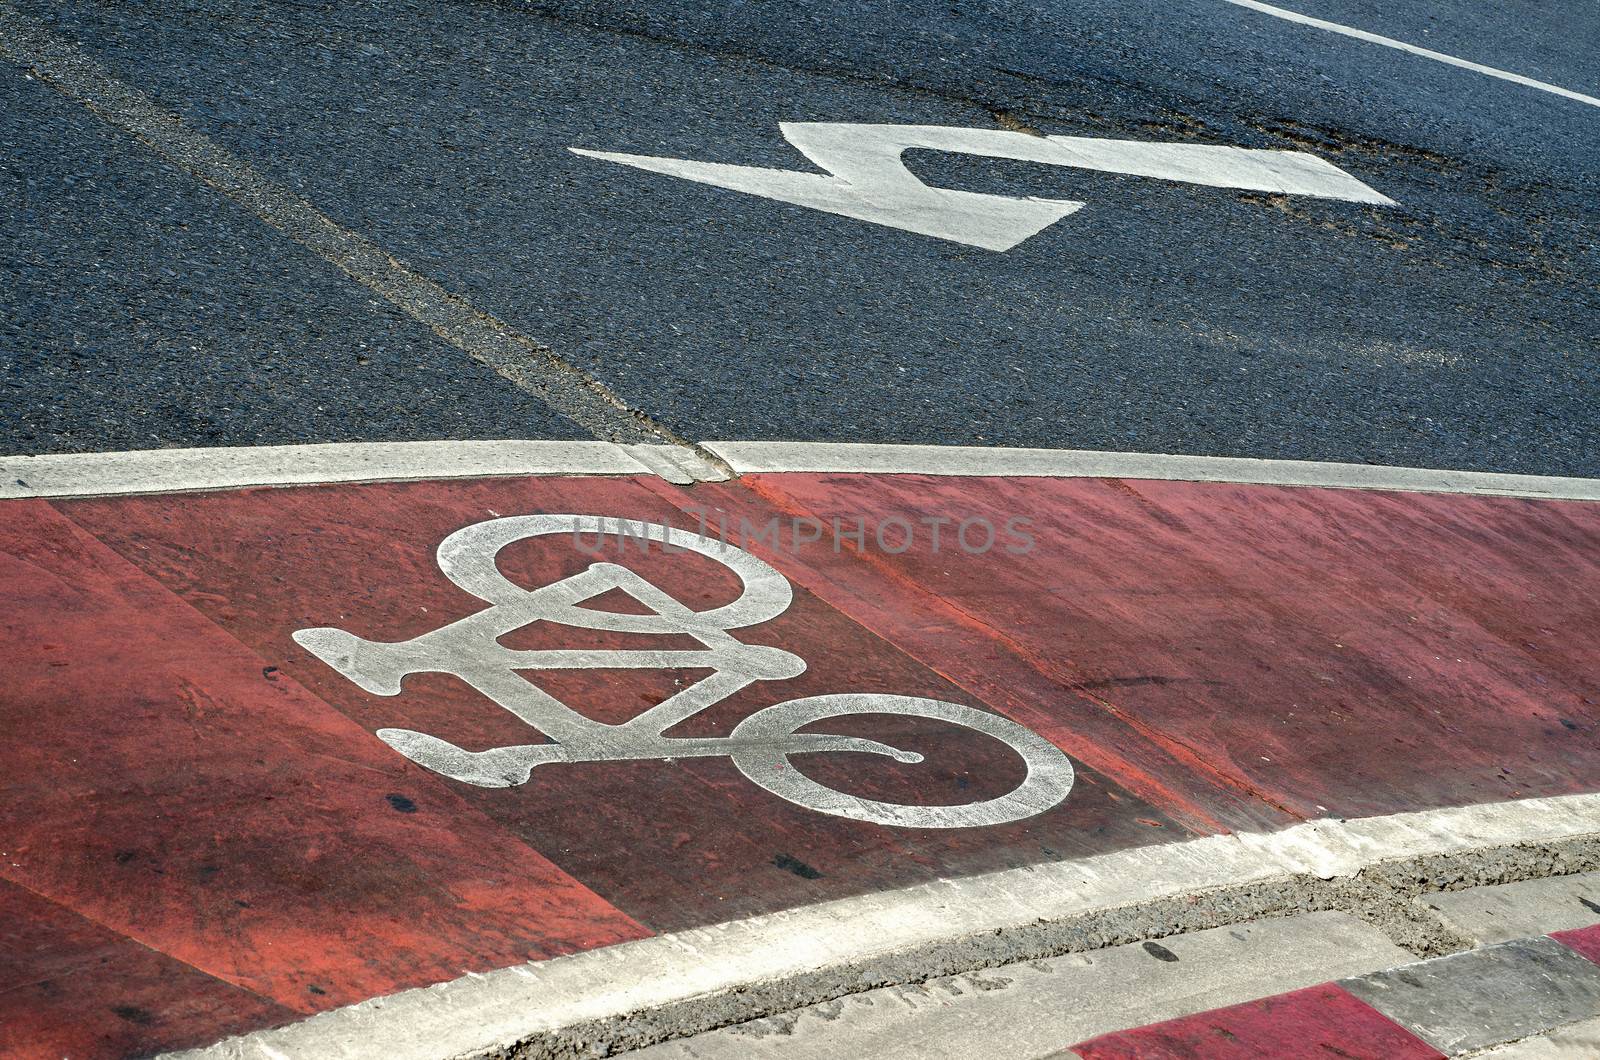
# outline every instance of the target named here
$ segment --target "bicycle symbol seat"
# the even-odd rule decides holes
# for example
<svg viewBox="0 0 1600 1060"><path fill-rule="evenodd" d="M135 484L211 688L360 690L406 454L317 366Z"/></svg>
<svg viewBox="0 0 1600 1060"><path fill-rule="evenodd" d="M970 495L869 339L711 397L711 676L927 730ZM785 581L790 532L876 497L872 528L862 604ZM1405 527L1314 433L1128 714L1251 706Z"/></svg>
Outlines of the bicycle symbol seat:
<svg viewBox="0 0 1600 1060"><path fill-rule="evenodd" d="M451 673L547 737L551 741L471 751L426 733L389 727L376 733L389 746L421 766L460 782L487 788L526 784L535 768L547 764L726 756L747 779L773 794L818 812L883 825L933 829L993 825L1027 818L1059 804L1071 790L1075 774L1069 758L1043 737L1008 719L967 706L929 699L881 694L832 694L789 700L761 709L737 724L726 738L665 737L664 732L755 682L790 679L806 671L805 661L782 649L739 642L728 631L760 624L782 614L792 602L792 588L780 573L756 557L724 542L661 524L594 516L561 514L502 517L468 526L445 537L437 549L438 566L448 579L490 606L411 640L379 643L333 627L301 629L293 640L363 689L379 696L399 696L405 676L418 673ZM853 752L915 763L923 757L873 740L798 730L824 719L860 714L911 715L966 727L1003 742L1022 758L1028 773L1015 789L999 797L962 805L915 806L867 799L828 788L793 768L789 756L820 752ZM727 605L697 612L626 566L606 561L534 590L514 584L500 572L495 557L512 542L550 534L626 535L694 552L724 565L741 581L741 596ZM580 714L522 675L529 670L620 668L708 668L707 675L621 725L601 723ZM499 644L500 637L535 622L615 632L688 635L704 650L517 650ZM648 615L583 608L583 602L619 589L650 610Z"/></svg>

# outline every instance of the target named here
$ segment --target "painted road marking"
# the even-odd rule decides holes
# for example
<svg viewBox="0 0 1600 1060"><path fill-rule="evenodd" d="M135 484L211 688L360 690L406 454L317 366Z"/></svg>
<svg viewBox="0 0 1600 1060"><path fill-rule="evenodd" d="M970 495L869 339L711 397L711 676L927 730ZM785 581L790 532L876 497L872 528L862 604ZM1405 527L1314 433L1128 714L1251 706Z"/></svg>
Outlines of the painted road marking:
<svg viewBox="0 0 1600 1060"><path fill-rule="evenodd" d="M1083 898L1096 887L1080 860L1226 830L1252 834L1317 819L1587 790L1595 773L1594 645L1597 508L1561 502L1072 479L782 474L679 488L644 473L263 490L0 504L0 647L17 716L41 720L0 756L13 784L0 913L20 909L22 891L300 1014L647 934L663 934L926 883L933 939L865 960L869 975L948 970L942 962L1073 951L1267 912L1286 895L1405 908L1410 896L1338 883L1340 858L1311 831L1295 832L1304 872L1160 898L1127 912L1136 890L1114 860L1101 882L1119 907L1040 926L1023 893L989 895L994 912L1016 915L999 935L950 936L978 924L938 881L1027 865L1057 894ZM736 638L808 660L773 696L757 681L666 735L722 738L780 698L817 700L845 689L968 704L1026 726L1070 755L1078 778L1070 798L1045 813L994 828L900 829L812 811L749 782L727 757L539 768L535 788L477 788L415 765L372 734L383 727L439 734L470 750L529 743L531 730L457 675L407 675L403 696L374 696L290 640L299 627L337 626L403 644L491 606L438 573L438 544L461 528L515 512L614 512L660 526L693 527L708 510L761 524L800 513L833 527L868 511L1002 517L1022 511L1050 530L1027 555L933 550L864 556L829 539L806 548L735 537L793 587L790 606ZM887 717L864 731L834 720L808 727L924 753L918 766L859 754L794 756L807 775L831 788L897 804L977 802L1017 787L1025 766L1003 743L915 717ZM709 671L578 668L533 671L538 685L596 720L623 725ZM742 597L740 577L702 554L669 554L656 543L618 560L695 612L714 612ZM1510 866L1594 868L1592 840L1493 856L1494 828L1452 817L1460 867L1483 879ZM696 639L535 623L503 638L511 650L705 649ZM549 536L506 545L494 565L513 584L535 590L585 572L594 558ZM779 986L787 1000L856 982L801 964ZM1163 879L1183 881L1186 855L1219 870L1244 847L1222 843L1172 855ZM1444 927L1397 916L1397 944L1451 945ZM139 997L155 1013L184 1005L187 987L149 983ZM143 1052L202 1041L155 1023L138 1031ZM71 942L55 933L10 978L22 984ZM749 992L721 1001L712 974L711 1016L748 1016ZM80 995L119 1005L117 976L95 976ZM833 932L904 938L867 917ZM1361 881L1421 879L1411 863L1366 874ZM200 1023L218 1036L240 1027L225 1007ZM12 990L0 1019L37 1004L38 994ZM622 593L589 605L640 613Z"/></svg>
<svg viewBox="0 0 1600 1060"><path fill-rule="evenodd" d="M1414 45L1392 38L1317 18L1254 0L1224 0L1229 3L1288 21L1324 30L1367 42L1377 44L1570 99L1600 108L1600 99L1556 85Z"/></svg>
<svg viewBox="0 0 1600 1060"><path fill-rule="evenodd" d="M457 530L438 545L437 562L449 581L492 606L408 641L379 643L333 628L299 629L293 640L371 694L397 697L407 676L420 673L453 674L553 741L500 747L475 752L423 732L387 727L376 735L413 762L458 782L492 788L526 784L536 766L550 764L728 757L747 779L779 797L817 812L887 826L931 828L988 827L1034 816L1064 801L1075 777L1068 758L1053 744L1015 722L962 705L915 697L874 694L828 694L778 703L745 717L727 737L665 737L664 733L756 682L789 679L806 671L805 661L785 650L737 641L727 631L768 622L788 609L793 591L784 576L750 553L712 538L660 524L576 514L501 517ZM923 756L870 740L798 731L822 719L873 714L916 716L970 729L1002 741L1022 758L1028 772L1015 790L985 801L945 806L909 806L840 793L803 775L789 759L794 754L856 751L916 764ZM624 565L596 562L582 572L530 591L508 580L495 563L498 553L519 540L560 534L571 542L614 536L704 555L732 571L742 586L738 600L713 610L698 612ZM633 668L711 670L709 674L622 724L606 725L577 712L522 675L530 670ZM631 634L688 635L706 650L512 650L500 638L535 622ZM583 605L617 589L650 610L644 615L592 609Z"/></svg>
<svg viewBox="0 0 1600 1060"><path fill-rule="evenodd" d="M926 149L1268 193L1300 195L1387 206L1397 204L1325 160L1303 152L1061 136L1037 136L1015 131L915 125L781 122L782 135L826 174L569 148L573 153L995 251L1006 251L1084 206L1084 202L976 193L928 187L905 167L902 157L905 150Z"/></svg>
<svg viewBox="0 0 1600 1060"><path fill-rule="evenodd" d="M1218 1060L1251 1060L1262 1057L1358 1057L1371 1060L1446 1060L1445 1056L1405 1028L1355 997L1336 982L1323 984L1155 1024L1123 1030L1076 1044L1054 1055L1062 1060L1129 1060L1135 1058Z"/></svg>
<svg viewBox="0 0 1600 1060"><path fill-rule="evenodd" d="M1381 866L1429 880L1440 856L1459 860L1595 835L1600 795L1584 794L1303 824L1273 833L1239 832L888 890L620 944L456 980L327 1012L293 1025L246 1035L188 1055L219 1060L276 1060L284 1056L426 1060L443 1055L489 1055L514 1043L561 1044L565 1028L592 1035L599 1021L613 1044L660 1029L654 1015L693 1002L698 1014L677 1014L682 1025L701 1018L708 1029L852 993L849 984L907 981L992 965L984 953L1007 952L1015 959L1049 955L1048 925L1119 911L1136 921L1140 908L1150 908L1154 923L1213 926L1258 916L1240 890L1295 878L1338 881ZM1191 910L1209 893L1220 894L1226 911L1211 923L1175 920L1171 900Z"/></svg>
<svg viewBox="0 0 1600 1060"><path fill-rule="evenodd" d="M158 450L0 457L0 499L134 495L269 486L527 476L656 475L670 482L688 481L670 476L668 453L675 459L688 450L665 446L624 446L601 442L521 440L358 443ZM1556 500L1600 500L1600 480L1324 462L1050 449L776 441L710 441L700 445L737 475L797 472L1041 478L1116 478L1523 497ZM707 481L712 476L702 471L694 480Z"/></svg>

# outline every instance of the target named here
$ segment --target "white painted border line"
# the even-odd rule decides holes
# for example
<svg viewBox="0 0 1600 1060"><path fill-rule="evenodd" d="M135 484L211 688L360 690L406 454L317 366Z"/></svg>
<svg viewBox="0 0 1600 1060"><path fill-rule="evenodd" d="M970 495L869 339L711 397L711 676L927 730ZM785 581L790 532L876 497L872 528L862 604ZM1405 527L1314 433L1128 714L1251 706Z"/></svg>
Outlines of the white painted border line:
<svg viewBox="0 0 1600 1060"><path fill-rule="evenodd" d="M1377 44L1570 99L1600 108L1600 98L1588 95L1511 72L1477 63L1366 31L1309 16L1254 0L1225 0L1225 2L1292 22L1328 31L1371 43Z"/></svg>
<svg viewBox="0 0 1600 1060"><path fill-rule="evenodd" d="M745 441L702 443L740 474L794 472L1029 477L1081 477L1184 481L1490 495L1567 500L1600 500L1600 479L1568 478L1319 462L1068 450L842 443Z"/></svg>
<svg viewBox="0 0 1600 1060"><path fill-rule="evenodd" d="M620 445L608 442L523 440L399 442L170 449L123 452L0 457L0 499L129 495L269 486L538 475L656 475L674 483L713 480L724 475L689 451L675 446ZM1600 500L1600 480L1311 462L1065 450L848 443L751 441L705 443L703 447L728 463L737 474L795 472L1012 477L1095 477L1495 495L1543 499Z"/></svg>
<svg viewBox="0 0 1600 1060"><path fill-rule="evenodd" d="M129 452L0 457L0 499L138 494L286 485L532 475L638 475L659 473L618 444L595 441L449 441L389 443L344 443L250 447L167 449Z"/></svg>
<svg viewBox="0 0 1600 1060"><path fill-rule="evenodd" d="M182 1056L212 1060L284 1060L289 1057L431 1060L441 1057L495 1055L524 1039L592 1021L618 1019L684 1002L935 946L1202 891L1308 875L1326 879L1350 876L1380 862L1578 838L1600 834L1600 794L1583 794L1431 810L1352 820L1322 819L1275 832L1222 835L885 891L632 942L460 979L330 1011L286 1027L245 1035Z"/></svg>

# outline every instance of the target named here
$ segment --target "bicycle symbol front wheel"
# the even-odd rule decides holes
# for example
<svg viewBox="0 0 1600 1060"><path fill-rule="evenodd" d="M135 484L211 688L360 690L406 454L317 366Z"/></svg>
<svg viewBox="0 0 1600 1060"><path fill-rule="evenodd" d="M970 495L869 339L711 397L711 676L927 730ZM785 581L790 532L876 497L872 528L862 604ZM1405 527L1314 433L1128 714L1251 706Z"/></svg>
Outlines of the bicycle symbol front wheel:
<svg viewBox="0 0 1600 1060"><path fill-rule="evenodd" d="M1053 744L1015 721L962 705L922 698L875 694L833 694L786 701L761 710L742 721L729 736L733 743L749 742L731 755L735 765L748 780L777 796L818 812L881 825L917 828L953 828L987 826L1020 820L1048 810L1064 800L1074 783L1075 772L1069 758ZM919 806L877 801L837 791L808 778L791 764L784 740L806 725L827 718L863 714L909 715L946 722L980 732L1006 744L1024 760L1028 773L1017 789L996 798L970 804Z"/></svg>

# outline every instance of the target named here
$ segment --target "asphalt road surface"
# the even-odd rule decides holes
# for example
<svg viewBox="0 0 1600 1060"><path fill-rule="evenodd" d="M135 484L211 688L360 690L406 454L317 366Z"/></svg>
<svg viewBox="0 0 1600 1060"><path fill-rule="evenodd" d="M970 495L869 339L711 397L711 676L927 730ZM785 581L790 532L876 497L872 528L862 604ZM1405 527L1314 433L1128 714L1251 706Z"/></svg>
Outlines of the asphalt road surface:
<svg viewBox="0 0 1600 1060"><path fill-rule="evenodd" d="M0 138L0 452L31 453L350 440L609 437L641 435L1029 446L1305 459L1569 475L1600 475L1600 106L1219 0L1095 0L1066 4L657 3L116 4L30 1L0 8ZM575 154L569 147L820 173L782 136L780 121L912 125L1309 152L1396 203L1390 207L941 152L910 151L907 165L930 187L1084 202L1085 207L1000 252ZM1591 96L1600 91L1600 8L1571 0L1498 4L1293 0L1295 10ZM441 286L523 346L530 368L492 370L432 315L438 299L386 288L339 258L348 245L370 247L409 277ZM304 202L338 239L284 221L271 196ZM612 419L584 411L586 375L627 407ZM207 142L230 154L224 173L184 152Z"/></svg>

